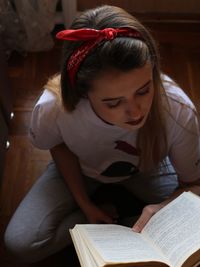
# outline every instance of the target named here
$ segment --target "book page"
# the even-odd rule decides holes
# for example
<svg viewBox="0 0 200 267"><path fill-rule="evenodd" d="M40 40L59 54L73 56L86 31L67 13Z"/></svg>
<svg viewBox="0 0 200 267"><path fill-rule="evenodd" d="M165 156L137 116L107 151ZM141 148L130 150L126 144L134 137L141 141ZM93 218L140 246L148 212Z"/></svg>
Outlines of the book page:
<svg viewBox="0 0 200 267"><path fill-rule="evenodd" d="M140 262L162 262L162 261L166 263L166 259L151 247L151 245L143 239L141 234L133 232L131 228L118 225L108 224L101 224L97 225L93 224L87 225L76 225L75 227L84 240L85 244L87 245L89 250L92 250L91 254L94 254L99 266L103 266L104 262L109 263L117 263ZM163 266L168 266L167 264Z"/></svg>
<svg viewBox="0 0 200 267"><path fill-rule="evenodd" d="M194 252L200 248L200 198L192 193L190 192L185 192L177 198L166 206L153 216L143 230L142 233L147 239L151 239L162 251L170 261L172 267L177 267L181 266L186 259Z"/></svg>
<svg viewBox="0 0 200 267"><path fill-rule="evenodd" d="M72 238L75 248L81 267L98 267L94 259L88 250L87 245L86 247L81 237L78 232L79 231L74 231L70 229L70 234Z"/></svg>

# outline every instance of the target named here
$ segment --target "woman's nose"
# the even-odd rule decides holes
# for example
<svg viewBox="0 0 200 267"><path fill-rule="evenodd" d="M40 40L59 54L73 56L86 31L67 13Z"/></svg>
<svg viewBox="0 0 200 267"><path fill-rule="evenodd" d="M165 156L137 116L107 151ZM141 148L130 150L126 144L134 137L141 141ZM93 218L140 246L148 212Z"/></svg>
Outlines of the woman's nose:
<svg viewBox="0 0 200 267"><path fill-rule="evenodd" d="M126 113L131 119L136 120L140 118L141 116L141 108L139 103L136 102L138 101L132 101L134 100L130 101L127 103L126 112Z"/></svg>

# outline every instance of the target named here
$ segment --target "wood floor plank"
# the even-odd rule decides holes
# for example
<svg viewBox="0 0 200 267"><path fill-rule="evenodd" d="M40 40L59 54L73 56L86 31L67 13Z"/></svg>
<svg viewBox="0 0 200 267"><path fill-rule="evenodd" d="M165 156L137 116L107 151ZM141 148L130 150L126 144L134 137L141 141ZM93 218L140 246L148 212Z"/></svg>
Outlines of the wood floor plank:
<svg viewBox="0 0 200 267"><path fill-rule="evenodd" d="M2 183L1 194L1 207L3 216L10 216L15 210L21 200L37 178L41 175L51 158L49 152L40 150L32 146L27 136L13 135L15 136L11 136L10 141L11 144L6 156L5 172L4 173L3 180L7 182Z"/></svg>

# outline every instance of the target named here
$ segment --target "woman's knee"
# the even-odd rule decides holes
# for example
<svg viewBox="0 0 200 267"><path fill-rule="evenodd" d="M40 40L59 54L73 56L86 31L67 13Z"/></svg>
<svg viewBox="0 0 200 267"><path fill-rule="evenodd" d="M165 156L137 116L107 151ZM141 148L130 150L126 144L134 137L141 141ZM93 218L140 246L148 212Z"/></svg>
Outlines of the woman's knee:
<svg viewBox="0 0 200 267"><path fill-rule="evenodd" d="M12 254L21 261L29 263L33 263L39 261L56 252L61 249L68 244L67 239L64 234L67 230L67 222L64 229L62 229L62 235L59 236L59 241L57 236L59 231L59 224L52 224L51 216L46 216L44 220L38 224L32 223L28 220L28 224L25 219L18 220L15 215L11 220L5 232L4 237L4 242L7 249Z"/></svg>
<svg viewBox="0 0 200 267"><path fill-rule="evenodd" d="M18 228L14 229L8 225L4 235L4 242L6 247L8 251L20 260L31 263L38 260L33 256L33 253L32 244L33 242L33 238L31 238L29 233L26 233L26 231L21 232Z"/></svg>
<svg viewBox="0 0 200 267"><path fill-rule="evenodd" d="M50 244L51 244L53 237L55 233L52 232L47 234L46 232L42 233L38 231L37 227L33 227L30 225L23 224L23 222L20 224L13 219L9 224L4 234L4 242L7 249L10 253L21 261L31 263L39 261L46 257L48 255L48 251L46 251Z"/></svg>

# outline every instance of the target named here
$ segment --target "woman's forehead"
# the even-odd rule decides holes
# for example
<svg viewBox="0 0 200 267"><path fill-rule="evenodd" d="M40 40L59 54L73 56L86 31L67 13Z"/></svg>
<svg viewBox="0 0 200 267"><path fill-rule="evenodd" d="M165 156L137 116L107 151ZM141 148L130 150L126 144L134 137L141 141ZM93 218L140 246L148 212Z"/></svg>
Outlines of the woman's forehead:
<svg viewBox="0 0 200 267"><path fill-rule="evenodd" d="M126 92L126 90L136 91L147 83L152 80L152 68L150 63L147 63L145 66L131 70L125 72L117 69L111 69L101 73L91 84L92 86L92 90L91 92L96 94L98 95L113 96L113 95Z"/></svg>

